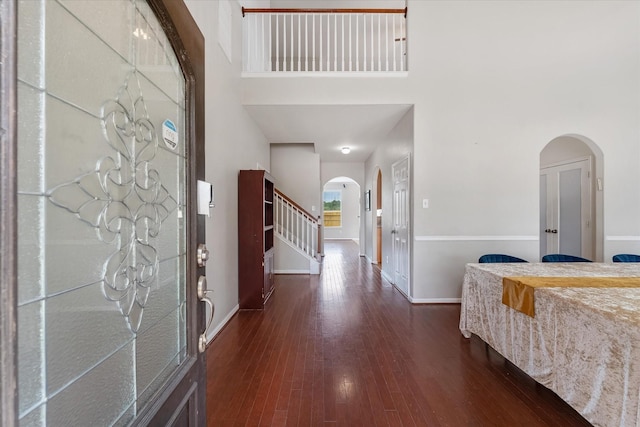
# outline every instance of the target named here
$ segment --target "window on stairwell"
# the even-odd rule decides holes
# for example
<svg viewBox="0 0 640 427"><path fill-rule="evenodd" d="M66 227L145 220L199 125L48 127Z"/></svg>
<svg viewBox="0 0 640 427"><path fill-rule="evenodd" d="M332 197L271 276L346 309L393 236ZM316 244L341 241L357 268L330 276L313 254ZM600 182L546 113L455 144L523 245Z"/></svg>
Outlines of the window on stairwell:
<svg viewBox="0 0 640 427"><path fill-rule="evenodd" d="M323 191L324 227L342 227L342 192L338 190L332 190L330 191Z"/></svg>

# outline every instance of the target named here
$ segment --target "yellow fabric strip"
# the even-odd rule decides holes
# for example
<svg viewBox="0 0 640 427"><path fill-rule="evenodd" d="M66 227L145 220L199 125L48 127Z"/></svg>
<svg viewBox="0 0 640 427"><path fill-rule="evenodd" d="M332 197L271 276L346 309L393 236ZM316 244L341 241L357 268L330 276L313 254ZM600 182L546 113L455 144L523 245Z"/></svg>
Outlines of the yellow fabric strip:
<svg viewBox="0 0 640 427"><path fill-rule="evenodd" d="M640 287L640 277L552 277L524 276L520 277L503 277L503 286L502 303L508 306L535 318L534 289L540 287L576 287L603 288L610 287L614 288L627 287Z"/></svg>

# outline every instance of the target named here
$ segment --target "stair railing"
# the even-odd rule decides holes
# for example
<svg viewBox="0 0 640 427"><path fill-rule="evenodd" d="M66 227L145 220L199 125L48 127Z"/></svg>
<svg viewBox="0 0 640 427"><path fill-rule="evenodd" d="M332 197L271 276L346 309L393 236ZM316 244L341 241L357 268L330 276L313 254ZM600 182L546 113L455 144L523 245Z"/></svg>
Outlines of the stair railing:
<svg viewBox="0 0 640 427"><path fill-rule="evenodd" d="M277 189L275 189L274 211L275 217L275 233L280 236L294 246L305 253L310 257L317 259L319 252L321 226L318 219Z"/></svg>

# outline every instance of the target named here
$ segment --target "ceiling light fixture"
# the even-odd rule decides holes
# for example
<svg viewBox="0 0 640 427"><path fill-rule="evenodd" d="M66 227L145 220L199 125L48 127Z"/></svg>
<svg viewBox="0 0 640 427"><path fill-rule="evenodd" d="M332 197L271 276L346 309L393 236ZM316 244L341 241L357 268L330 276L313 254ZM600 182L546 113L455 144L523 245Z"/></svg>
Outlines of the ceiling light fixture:
<svg viewBox="0 0 640 427"><path fill-rule="evenodd" d="M342 147L341 152L344 154L349 154L351 150L350 147L346 146L344 147Z"/></svg>

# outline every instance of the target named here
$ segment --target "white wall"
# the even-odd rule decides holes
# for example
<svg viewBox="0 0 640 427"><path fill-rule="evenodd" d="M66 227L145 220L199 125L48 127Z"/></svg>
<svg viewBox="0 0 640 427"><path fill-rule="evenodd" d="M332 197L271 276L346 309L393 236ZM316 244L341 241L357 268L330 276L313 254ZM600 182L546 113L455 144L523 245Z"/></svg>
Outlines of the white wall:
<svg viewBox="0 0 640 427"><path fill-rule="evenodd" d="M206 123L205 131L206 169L206 180L213 184L215 193L215 207L206 223L206 243L211 254L206 270L208 287L213 291L212 297L215 307L212 332L216 332L237 309L238 301L237 240L237 178L239 169L255 169L257 162L267 167L270 161L268 144L265 138L245 111L240 102L241 36L241 13L239 4L233 2L232 64L228 60L217 42L218 20L218 1L186 0L187 5L205 38L206 99L205 103Z"/></svg>
<svg viewBox="0 0 640 427"><path fill-rule="evenodd" d="M276 187L308 212L315 216L321 216L321 194L322 186L320 180L320 157L315 152L312 144L271 144L271 172L274 178Z"/></svg>
<svg viewBox="0 0 640 427"><path fill-rule="evenodd" d="M415 37L425 41L419 48L425 55L411 55L411 73L424 81L424 94L416 108L414 188L416 199L429 198L432 206L425 210L415 206L415 232L416 240L414 258L415 297L424 299L460 296L463 260L473 261L482 253L494 248L532 260L538 260L538 173L540 152L547 143L558 136L570 133L587 136L602 148L605 161L604 173L611 189L623 184L626 178L636 182L640 179L639 108L639 2L423 2L411 1L409 19L420 20L421 26L410 26L409 41ZM640 193L624 195L614 190L605 194L605 233L639 236ZM503 241L486 240L486 236Z"/></svg>
<svg viewBox="0 0 640 427"><path fill-rule="evenodd" d="M341 207L342 211L341 215L342 223L341 227L324 227L324 239L349 239L359 241L360 229L361 206L364 211L363 198L361 195L360 187L356 182L329 182L324 185L324 191L329 191L333 190L341 192L342 198Z"/></svg>

